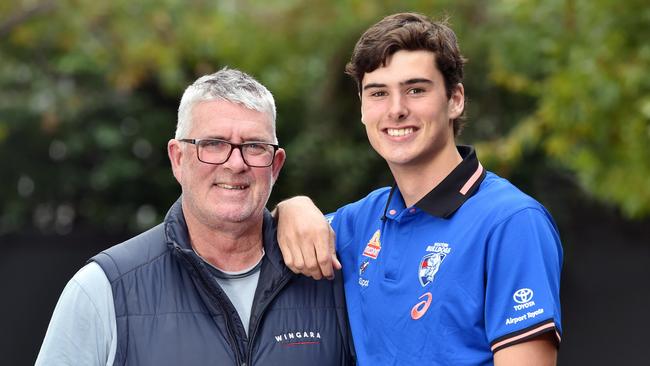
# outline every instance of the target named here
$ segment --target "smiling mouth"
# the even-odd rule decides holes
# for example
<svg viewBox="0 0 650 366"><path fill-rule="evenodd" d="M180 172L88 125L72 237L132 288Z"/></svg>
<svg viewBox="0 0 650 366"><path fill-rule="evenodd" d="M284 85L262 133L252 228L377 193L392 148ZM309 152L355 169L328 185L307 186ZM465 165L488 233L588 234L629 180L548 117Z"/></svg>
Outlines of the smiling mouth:
<svg viewBox="0 0 650 366"><path fill-rule="evenodd" d="M399 137L409 135L413 133L415 128L411 127L407 127L409 128L394 129L396 128L387 128L386 131L389 136L395 137Z"/></svg>
<svg viewBox="0 0 650 366"><path fill-rule="evenodd" d="M243 190L247 188L247 186L245 185L231 185L223 183L217 183L216 186L223 189L232 190Z"/></svg>

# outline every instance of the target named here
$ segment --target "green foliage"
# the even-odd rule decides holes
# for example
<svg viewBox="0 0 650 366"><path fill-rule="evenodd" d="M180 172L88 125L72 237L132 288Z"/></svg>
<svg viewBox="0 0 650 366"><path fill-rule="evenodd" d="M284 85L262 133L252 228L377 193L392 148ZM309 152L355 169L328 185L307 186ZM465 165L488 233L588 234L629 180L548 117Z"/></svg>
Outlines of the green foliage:
<svg viewBox="0 0 650 366"><path fill-rule="evenodd" d="M650 10L643 1L626 2L625 6L608 0L586 1L573 0L523 2L502 1L494 8L492 36L500 40L491 49L492 80L511 91L533 95L537 102L536 108L504 138L490 142L485 150L494 152L494 159L510 165L516 163L527 150L540 149L575 173L580 184L597 198L618 206L629 216L640 217L650 213L650 124L650 74L646 73L650 65Z"/></svg>
<svg viewBox="0 0 650 366"><path fill-rule="evenodd" d="M469 124L463 139L469 142L486 141L479 153L487 165L505 174L519 169L527 151L542 151L574 172L585 189L601 199L615 203L632 217L650 213L648 146L650 110L648 39L649 11L643 5L619 7L606 1L436 1L291 1L183 0L94 2L89 0L25 1L0 3L0 157L0 234L33 228L65 234L77 225L136 231L156 223L180 192L167 163L166 142L174 134L177 104L184 88L198 76L230 65L254 75L274 93L278 108L278 136L289 158L270 202L295 194L310 194L326 212L355 199L371 189L392 183L384 163L369 147L361 124L355 86L342 71L359 34L369 25L391 12L413 10L439 18L448 15L469 60L465 86L470 99Z"/></svg>

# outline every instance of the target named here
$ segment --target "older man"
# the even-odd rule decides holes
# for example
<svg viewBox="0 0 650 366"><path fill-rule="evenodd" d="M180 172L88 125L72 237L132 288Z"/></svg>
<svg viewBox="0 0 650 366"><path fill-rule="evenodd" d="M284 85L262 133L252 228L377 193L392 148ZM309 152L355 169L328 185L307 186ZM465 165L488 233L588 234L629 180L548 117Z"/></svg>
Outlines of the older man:
<svg viewBox="0 0 650 366"><path fill-rule="evenodd" d="M97 365L129 364L136 365L345 365L354 363L341 282L318 281L295 275L285 267L276 242L274 223L265 207L271 191L285 160L285 151L278 147L275 131L275 104L270 92L251 77L239 71L224 69L214 74L203 76L187 88L180 103L176 136L168 142L168 152L174 176L182 187L182 196L170 209L163 223L144 233L97 255L73 277L64 290L55 310L36 364Z"/></svg>

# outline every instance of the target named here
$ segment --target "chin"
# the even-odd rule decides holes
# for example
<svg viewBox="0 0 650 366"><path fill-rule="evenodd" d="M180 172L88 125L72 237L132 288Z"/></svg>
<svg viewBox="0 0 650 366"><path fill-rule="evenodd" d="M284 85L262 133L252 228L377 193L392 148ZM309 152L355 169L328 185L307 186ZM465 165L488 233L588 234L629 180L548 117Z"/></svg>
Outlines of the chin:
<svg viewBox="0 0 650 366"><path fill-rule="evenodd" d="M245 222L261 217L261 210L258 214L257 210L250 209L244 208L243 210L240 205L238 208L230 210L221 210L215 213L214 215L217 220L224 222L241 223Z"/></svg>
<svg viewBox="0 0 650 366"><path fill-rule="evenodd" d="M248 219L249 219L251 215L246 213L236 212L220 212L213 215L213 216L217 221L224 222L230 222L237 223L244 222Z"/></svg>
<svg viewBox="0 0 650 366"><path fill-rule="evenodd" d="M413 156L403 154L399 155L392 155L388 154L386 155L382 155L382 156L387 163L394 165L407 165L415 161L415 157Z"/></svg>

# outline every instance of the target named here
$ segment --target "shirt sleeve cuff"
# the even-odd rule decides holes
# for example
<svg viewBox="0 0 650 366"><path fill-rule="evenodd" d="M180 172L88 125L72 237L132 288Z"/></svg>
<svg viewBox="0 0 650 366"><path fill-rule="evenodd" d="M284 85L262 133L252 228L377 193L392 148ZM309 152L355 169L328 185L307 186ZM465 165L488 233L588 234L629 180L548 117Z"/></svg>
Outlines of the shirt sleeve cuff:
<svg viewBox="0 0 650 366"><path fill-rule="evenodd" d="M561 336L554 319L549 319L541 322L520 330L500 337L491 342L491 349L493 353L504 348L520 343L524 342L547 332L553 332L558 346L561 341Z"/></svg>

